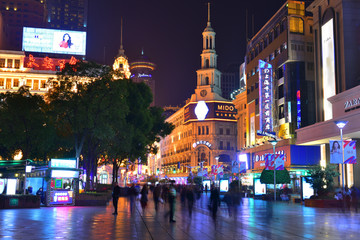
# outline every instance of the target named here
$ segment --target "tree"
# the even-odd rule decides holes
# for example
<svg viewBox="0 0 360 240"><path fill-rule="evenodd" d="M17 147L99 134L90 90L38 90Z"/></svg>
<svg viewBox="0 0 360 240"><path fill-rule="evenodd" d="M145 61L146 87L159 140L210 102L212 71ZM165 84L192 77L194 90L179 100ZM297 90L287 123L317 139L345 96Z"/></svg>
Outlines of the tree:
<svg viewBox="0 0 360 240"><path fill-rule="evenodd" d="M50 118L48 118L47 113L48 106L40 95L32 95L26 87L22 87L16 92L9 92L0 95L0 144L1 156L6 159L13 159L15 153L21 150L22 154L22 159L40 159L47 160L47 157L50 152L56 151L56 135Z"/></svg>
<svg viewBox="0 0 360 240"><path fill-rule="evenodd" d="M289 184L290 182L290 177L289 172L285 169L283 170L276 170L276 184ZM261 174L260 178L260 182L263 184L274 184L274 171L272 170L266 170L264 169Z"/></svg>
<svg viewBox="0 0 360 240"><path fill-rule="evenodd" d="M323 168L319 165L315 165L308 170L309 177L306 177L305 179L307 183L311 184L312 188L314 189L315 195L317 195L321 197L325 196L329 192L333 191L334 187L334 178L338 176L339 176L339 174L336 170L336 166L332 165L327 165L326 168Z"/></svg>
<svg viewBox="0 0 360 240"><path fill-rule="evenodd" d="M52 80L53 89L49 92L48 97L58 131L65 137L71 139L75 150L75 155L79 160L81 154L83 157L83 166L87 174L86 189L91 188L91 183L96 174L97 162L101 150L100 143L108 141L116 135L117 127L121 128L122 123L127 115L128 111L125 99L127 93L124 81L114 81L110 69L93 63L86 63L80 62L75 66L67 65L56 80Z"/></svg>

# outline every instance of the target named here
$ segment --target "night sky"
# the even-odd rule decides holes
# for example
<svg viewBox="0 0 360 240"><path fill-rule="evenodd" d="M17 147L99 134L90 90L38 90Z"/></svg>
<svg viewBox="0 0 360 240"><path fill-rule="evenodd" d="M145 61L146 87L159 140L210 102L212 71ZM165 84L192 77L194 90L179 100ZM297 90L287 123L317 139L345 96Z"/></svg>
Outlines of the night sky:
<svg viewBox="0 0 360 240"><path fill-rule="evenodd" d="M161 106L177 105L182 106L194 91L196 84L196 70L200 68L200 56L202 49L202 34L207 22L207 0L100 0L102 1L90 0L89 5L87 47L87 60L93 61L104 64L112 65L120 46L120 20L123 16L123 45L130 62L140 56L142 47L144 50L144 54L152 60L158 67L153 76L156 81L156 105ZM253 13L255 21L254 28L256 33L286 1L284 0L261 0L255 1L233 0L212 0L211 5L211 24L216 33L216 51L218 55L218 68L221 72L231 63L243 63L246 45L246 22L245 13L248 8L249 37L252 33L251 20Z"/></svg>

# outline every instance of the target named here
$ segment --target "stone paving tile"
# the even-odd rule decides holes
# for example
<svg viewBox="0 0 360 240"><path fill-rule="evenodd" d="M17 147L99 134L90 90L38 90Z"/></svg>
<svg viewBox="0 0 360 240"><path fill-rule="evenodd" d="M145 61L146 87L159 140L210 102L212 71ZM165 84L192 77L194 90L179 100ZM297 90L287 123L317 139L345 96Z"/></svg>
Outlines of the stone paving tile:
<svg viewBox="0 0 360 240"><path fill-rule="evenodd" d="M359 239L360 219L360 213L346 212L336 209L322 209L308 208L298 204L273 203L260 200L244 199L244 204L239 208L238 217L229 217L225 208L222 205L215 225L207 209L209 195L204 194L200 200L196 202L192 217L189 217L187 209L178 202L176 213L176 223L170 223L164 216L168 206L161 206L158 214L155 211L151 200L144 215L139 210L139 204L137 203L138 208L132 215L129 211L129 205L126 198L119 198L119 214L115 216L111 215L113 209L111 205L104 207L58 207L35 209L22 209L0 210L0 239L94 239L98 240L117 239L154 239L158 240L179 239L213 240L220 239L289 239L293 240L304 239Z"/></svg>

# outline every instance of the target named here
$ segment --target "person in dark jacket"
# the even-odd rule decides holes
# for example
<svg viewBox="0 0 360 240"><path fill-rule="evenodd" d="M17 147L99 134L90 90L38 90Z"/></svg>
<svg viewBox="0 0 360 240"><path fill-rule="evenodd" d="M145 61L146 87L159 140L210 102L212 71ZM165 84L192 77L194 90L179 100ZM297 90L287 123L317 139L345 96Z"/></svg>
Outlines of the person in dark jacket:
<svg viewBox="0 0 360 240"><path fill-rule="evenodd" d="M220 206L220 195L219 190L214 186L216 185L212 185L211 189L210 202L211 209L212 215L213 220L216 221L218 207Z"/></svg>
<svg viewBox="0 0 360 240"><path fill-rule="evenodd" d="M186 192L186 196L188 207L189 215L191 219L193 207L195 198L194 195L194 190L192 186L189 186L189 187Z"/></svg>
<svg viewBox="0 0 360 240"><path fill-rule="evenodd" d="M160 198L161 191L161 187L158 183L154 189L153 194L153 198L156 212L157 211L158 211L159 200Z"/></svg>
<svg viewBox="0 0 360 240"><path fill-rule="evenodd" d="M142 189L140 193L141 195L140 201L143 212L143 216L145 214L145 210L147 205L148 199L148 186L145 184Z"/></svg>
<svg viewBox="0 0 360 240"><path fill-rule="evenodd" d="M117 181L116 183L115 181L113 190L112 195L113 201L114 211L113 215L117 215L118 213L118 199L120 195L120 186L119 188Z"/></svg>

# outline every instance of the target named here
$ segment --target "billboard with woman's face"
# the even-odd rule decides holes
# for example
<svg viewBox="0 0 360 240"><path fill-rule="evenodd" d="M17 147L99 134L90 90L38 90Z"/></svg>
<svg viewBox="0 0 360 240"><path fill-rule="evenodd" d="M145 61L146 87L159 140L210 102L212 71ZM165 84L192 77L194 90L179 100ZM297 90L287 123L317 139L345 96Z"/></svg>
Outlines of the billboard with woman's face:
<svg viewBox="0 0 360 240"><path fill-rule="evenodd" d="M55 29L36 28L24 27L23 30L23 44L22 49L23 51L32 52L63 54L79 55L84 56L86 55L86 32L78 31L61 30Z"/></svg>

